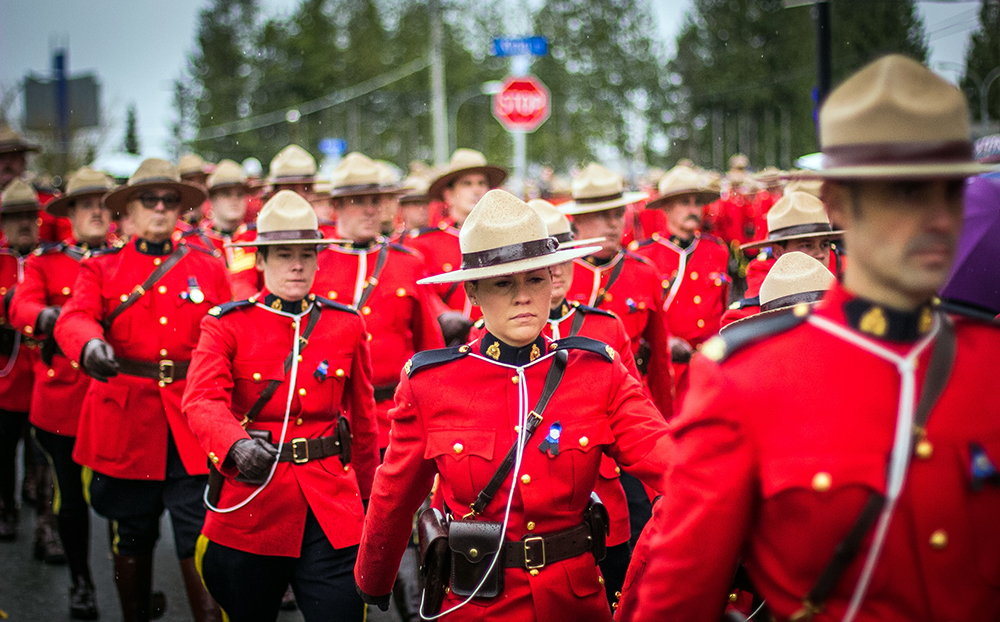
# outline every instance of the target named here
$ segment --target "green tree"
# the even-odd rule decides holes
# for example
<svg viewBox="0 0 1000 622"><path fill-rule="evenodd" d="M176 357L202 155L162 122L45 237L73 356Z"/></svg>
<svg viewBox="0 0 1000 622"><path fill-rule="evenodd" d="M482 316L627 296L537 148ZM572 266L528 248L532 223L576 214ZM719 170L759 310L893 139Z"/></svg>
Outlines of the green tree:
<svg viewBox="0 0 1000 622"><path fill-rule="evenodd" d="M140 148L137 130L137 117L135 103L129 105L127 112L126 128L123 146L123 150L127 153L136 155L140 155Z"/></svg>
<svg viewBox="0 0 1000 622"><path fill-rule="evenodd" d="M964 75L960 84L963 90L967 93L974 118L979 121L990 120L1000 120L1000 77L996 77L1000 71L1000 4L994 0L982 0L979 16L980 27L972 35L966 54ZM992 79L985 103L981 101L980 84L987 79ZM981 118L984 107L986 111L986 119Z"/></svg>

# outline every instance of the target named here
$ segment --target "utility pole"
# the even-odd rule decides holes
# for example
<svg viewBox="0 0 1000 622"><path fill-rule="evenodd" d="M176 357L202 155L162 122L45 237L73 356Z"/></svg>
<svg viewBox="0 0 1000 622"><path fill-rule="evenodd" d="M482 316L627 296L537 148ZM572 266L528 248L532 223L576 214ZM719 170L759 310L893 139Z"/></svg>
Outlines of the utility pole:
<svg viewBox="0 0 1000 622"><path fill-rule="evenodd" d="M60 174L65 176L68 172L69 164L69 99L67 75L67 50L61 47L56 49L53 58L53 71L55 82L56 107L58 124L58 139L60 155Z"/></svg>
<svg viewBox="0 0 1000 622"><path fill-rule="evenodd" d="M816 4L817 48L817 110L821 107L831 88L832 75L831 62L831 27L830 4L829 0L820 0Z"/></svg>
<svg viewBox="0 0 1000 622"><path fill-rule="evenodd" d="M445 84L445 67L442 46L442 16L440 4L440 0L428 0L428 10L430 19L431 59L431 94L432 108L434 161L436 166L442 166L448 162L448 135L446 101Z"/></svg>

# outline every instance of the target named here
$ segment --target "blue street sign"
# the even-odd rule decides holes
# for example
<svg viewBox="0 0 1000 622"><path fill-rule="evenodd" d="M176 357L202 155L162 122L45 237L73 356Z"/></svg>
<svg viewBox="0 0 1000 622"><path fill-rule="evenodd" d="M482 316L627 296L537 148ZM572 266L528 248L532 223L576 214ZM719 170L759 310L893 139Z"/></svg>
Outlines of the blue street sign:
<svg viewBox="0 0 1000 622"><path fill-rule="evenodd" d="M499 57L522 56L544 56L548 54L548 43L546 38L542 36L531 36L527 37L501 37L493 39L493 51L494 55Z"/></svg>
<svg viewBox="0 0 1000 622"><path fill-rule="evenodd" d="M324 138L319 141L318 149L324 154L328 156L341 156L345 154L347 150L347 140L340 138Z"/></svg>

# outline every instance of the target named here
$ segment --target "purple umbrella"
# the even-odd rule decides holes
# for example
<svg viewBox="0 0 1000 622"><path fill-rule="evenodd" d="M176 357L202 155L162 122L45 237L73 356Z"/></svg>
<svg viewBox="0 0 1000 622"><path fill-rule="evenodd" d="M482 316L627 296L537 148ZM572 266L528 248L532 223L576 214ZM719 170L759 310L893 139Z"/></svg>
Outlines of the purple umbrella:
<svg viewBox="0 0 1000 622"><path fill-rule="evenodd" d="M1000 314L1000 180L977 176L968 182L965 195L965 217L952 272L941 292L941 298L967 303L996 314Z"/></svg>

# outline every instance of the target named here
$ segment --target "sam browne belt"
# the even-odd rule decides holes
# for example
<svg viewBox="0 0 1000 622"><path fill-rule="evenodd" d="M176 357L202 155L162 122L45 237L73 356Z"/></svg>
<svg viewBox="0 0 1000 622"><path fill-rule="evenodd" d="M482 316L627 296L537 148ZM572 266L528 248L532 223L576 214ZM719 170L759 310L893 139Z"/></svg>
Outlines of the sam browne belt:
<svg viewBox="0 0 1000 622"><path fill-rule="evenodd" d="M140 361L118 357L116 357L119 367L119 372L127 375L157 380L165 385L177 381L185 379L191 361L184 361L162 360L154 362Z"/></svg>

